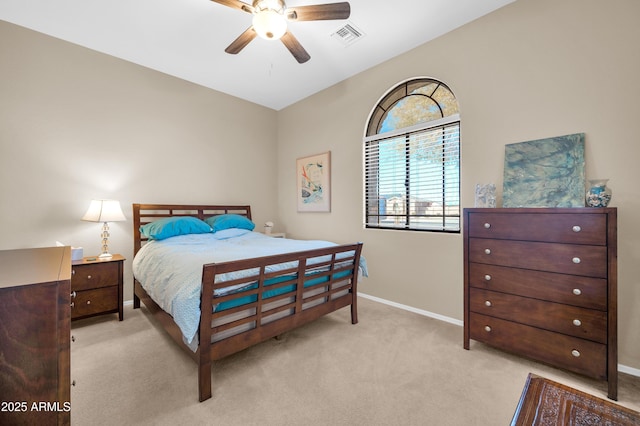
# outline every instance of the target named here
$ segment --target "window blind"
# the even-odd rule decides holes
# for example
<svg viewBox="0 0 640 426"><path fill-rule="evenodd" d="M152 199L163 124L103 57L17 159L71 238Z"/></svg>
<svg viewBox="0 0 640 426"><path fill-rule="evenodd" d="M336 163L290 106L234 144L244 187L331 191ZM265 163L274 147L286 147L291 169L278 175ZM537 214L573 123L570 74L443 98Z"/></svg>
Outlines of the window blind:
<svg viewBox="0 0 640 426"><path fill-rule="evenodd" d="M437 125L414 129L400 133L380 134L366 138L364 147L365 175L365 226L371 228L382 228L416 230L429 230L459 232L460 228L460 142L460 121L441 120Z"/></svg>

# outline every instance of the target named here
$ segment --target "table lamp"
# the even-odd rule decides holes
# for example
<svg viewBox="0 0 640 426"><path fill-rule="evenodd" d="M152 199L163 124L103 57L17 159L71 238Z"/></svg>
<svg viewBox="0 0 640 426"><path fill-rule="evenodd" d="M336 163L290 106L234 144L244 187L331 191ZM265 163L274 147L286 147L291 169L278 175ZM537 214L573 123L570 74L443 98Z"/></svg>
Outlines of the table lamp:
<svg viewBox="0 0 640 426"><path fill-rule="evenodd" d="M102 252L99 256L99 258L109 258L113 256L109 252L108 246L109 230L108 222L125 221L126 219L121 209L119 201L113 200L92 200L90 206L81 220L95 222L103 222L102 233Z"/></svg>

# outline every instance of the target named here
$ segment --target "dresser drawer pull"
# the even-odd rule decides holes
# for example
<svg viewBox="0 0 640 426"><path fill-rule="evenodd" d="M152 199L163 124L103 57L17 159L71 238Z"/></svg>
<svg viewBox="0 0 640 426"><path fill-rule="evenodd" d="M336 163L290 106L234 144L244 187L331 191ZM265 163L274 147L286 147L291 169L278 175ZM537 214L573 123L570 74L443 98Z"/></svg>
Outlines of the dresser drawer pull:
<svg viewBox="0 0 640 426"><path fill-rule="evenodd" d="M581 326L581 321L578 319L574 319L573 321L573 325L578 327Z"/></svg>
<svg viewBox="0 0 640 426"><path fill-rule="evenodd" d="M86 304L89 305L91 304L91 301L89 300L87 300Z"/></svg>
<svg viewBox="0 0 640 426"><path fill-rule="evenodd" d="M485 306L489 307L493 306L492 305L491 301L487 300L485 302Z"/></svg>
<svg viewBox="0 0 640 426"><path fill-rule="evenodd" d="M88 274L87 279L92 279L92 277L93 276L89 275Z"/></svg>
<svg viewBox="0 0 640 426"><path fill-rule="evenodd" d="M581 354L580 353L578 350L575 349L571 351L571 353L575 358L580 357Z"/></svg>
<svg viewBox="0 0 640 426"><path fill-rule="evenodd" d="M72 275L75 275L76 272L75 269L72 269Z"/></svg>
<svg viewBox="0 0 640 426"><path fill-rule="evenodd" d="M581 263L581 259L578 257L574 257L572 260L572 261L574 264L578 264Z"/></svg>
<svg viewBox="0 0 640 426"><path fill-rule="evenodd" d="M574 295L578 296L582 294L582 291L580 289L576 288L574 289L572 290L574 291L572 291Z"/></svg>
<svg viewBox="0 0 640 426"><path fill-rule="evenodd" d="M74 302L71 302L70 305L71 308L74 308Z"/></svg>
<svg viewBox="0 0 640 426"><path fill-rule="evenodd" d="M576 225L577 226L573 226L572 228L573 232L576 232L577 233L581 231L581 227Z"/></svg>
<svg viewBox="0 0 640 426"><path fill-rule="evenodd" d="M484 250L485 254L489 255L491 254L491 250L488 248L487 248Z"/></svg>
<svg viewBox="0 0 640 426"><path fill-rule="evenodd" d="M77 296L76 291L72 291L74 292L71 292L70 296L73 298L75 298Z"/></svg>
<svg viewBox="0 0 640 426"><path fill-rule="evenodd" d="M487 325L487 326L484 327L484 329L486 332L490 332L492 331L491 327Z"/></svg>
<svg viewBox="0 0 640 426"><path fill-rule="evenodd" d="M492 277L490 276L492 275L488 275L488 274L484 276L484 278L486 281L490 281Z"/></svg>
<svg viewBox="0 0 640 426"><path fill-rule="evenodd" d="M484 228L488 229L492 226L491 225L490 223L484 223Z"/></svg>

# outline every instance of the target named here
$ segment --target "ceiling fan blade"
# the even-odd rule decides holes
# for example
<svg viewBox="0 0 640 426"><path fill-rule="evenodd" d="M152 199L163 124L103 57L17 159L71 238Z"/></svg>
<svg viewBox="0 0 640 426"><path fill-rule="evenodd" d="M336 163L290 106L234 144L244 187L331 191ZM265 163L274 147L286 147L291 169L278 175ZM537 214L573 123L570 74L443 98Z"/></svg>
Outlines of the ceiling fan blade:
<svg viewBox="0 0 640 426"><path fill-rule="evenodd" d="M350 4L347 2L339 2L341 3L323 4L294 7L289 7L286 9L287 19L295 21L331 20L342 19L347 19L350 15Z"/></svg>
<svg viewBox="0 0 640 426"><path fill-rule="evenodd" d="M254 10L252 6L241 1L237 0L210 0L212 1L222 5L227 6L231 8L243 11L250 13L253 13Z"/></svg>
<svg viewBox="0 0 640 426"><path fill-rule="evenodd" d="M257 35L252 25L251 27L244 32L225 49L225 52L232 54L237 54L253 40Z"/></svg>
<svg viewBox="0 0 640 426"><path fill-rule="evenodd" d="M299 42L293 35L293 34L288 31L281 37L281 40L286 47L300 64L307 62L310 58L310 56L306 50L302 46Z"/></svg>

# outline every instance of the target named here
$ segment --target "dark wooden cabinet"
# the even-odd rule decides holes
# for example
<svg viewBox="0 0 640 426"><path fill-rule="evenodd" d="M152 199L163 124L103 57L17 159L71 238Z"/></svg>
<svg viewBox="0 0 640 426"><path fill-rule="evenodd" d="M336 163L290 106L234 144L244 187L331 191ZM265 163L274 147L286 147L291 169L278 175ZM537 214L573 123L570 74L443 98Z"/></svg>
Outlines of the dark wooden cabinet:
<svg viewBox="0 0 640 426"><path fill-rule="evenodd" d="M71 292L71 311L73 320L111 313L118 313L119 321L123 321L123 265L125 258L115 253L112 257L104 259L93 257L86 257L81 260L74 261L72 265Z"/></svg>
<svg viewBox="0 0 640 426"><path fill-rule="evenodd" d="M471 339L587 376L608 381L608 397L617 400L617 210L613 208L580 208L568 209L540 208L482 209L464 209L464 348L468 350Z"/></svg>
<svg viewBox="0 0 640 426"><path fill-rule="evenodd" d="M0 400L2 404L0 411L0 425L70 425L70 297L71 256L69 247L46 248L0 251Z"/></svg>

